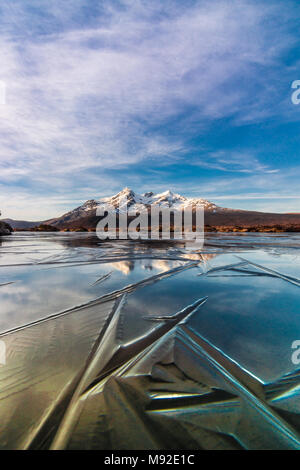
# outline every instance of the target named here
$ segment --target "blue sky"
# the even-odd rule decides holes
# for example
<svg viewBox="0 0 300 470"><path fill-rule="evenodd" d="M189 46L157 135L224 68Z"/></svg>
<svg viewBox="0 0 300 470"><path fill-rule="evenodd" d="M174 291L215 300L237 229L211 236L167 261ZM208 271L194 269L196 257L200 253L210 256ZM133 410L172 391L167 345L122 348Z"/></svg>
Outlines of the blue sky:
<svg viewBox="0 0 300 470"><path fill-rule="evenodd" d="M279 212L299 212L300 146L300 105L291 104L292 82L300 78L300 12L297 1L211 0L163 0L84 0L2 0L0 6L0 45L1 59L0 80L6 91L5 103L0 104L0 206L3 217L38 220L59 215L89 199L110 195L127 186L139 192L172 190L188 196L204 197L224 207Z"/></svg>

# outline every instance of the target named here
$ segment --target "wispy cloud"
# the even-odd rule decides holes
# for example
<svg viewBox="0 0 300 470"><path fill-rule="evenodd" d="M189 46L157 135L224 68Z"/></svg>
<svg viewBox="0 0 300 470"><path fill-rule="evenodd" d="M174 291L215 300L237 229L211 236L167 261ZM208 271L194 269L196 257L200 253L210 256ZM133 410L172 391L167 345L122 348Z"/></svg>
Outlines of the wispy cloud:
<svg viewBox="0 0 300 470"><path fill-rule="evenodd" d="M278 18L289 17L289 9L280 2L257 2L245 0L188 1L184 6L178 1L103 1L98 3L87 1L85 7L78 1L67 0L63 5L54 0L48 2L11 0L1 2L3 32L0 37L1 67L0 79L7 83L7 104L0 107L0 182L14 187L15 194L30 195L43 191L48 200L48 207L41 207L40 214L49 215L49 206L56 207L54 197L58 187L66 189L66 197L79 186L95 188L95 168L99 171L97 197L108 185L107 170L128 168L144 161L164 165L183 159L193 160L189 141L222 118L232 119L236 123L264 119L272 113L269 86L272 68L277 66L282 53L295 41ZM260 162L259 157L244 153L208 150L195 164L204 168L243 173L259 172L268 173L278 170Z"/></svg>
<svg viewBox="0 0 300 470"><path fill-rule="evenodd" d="M243 152L219 150L211 153L207 152L203 155L200 155L190 162L190 163L203 168L217 170L221 172L240 173L244 173L248 174L255 173L278 173L278 169L271 168L267 165L261 163L258 157L248 152Z"/></svg>

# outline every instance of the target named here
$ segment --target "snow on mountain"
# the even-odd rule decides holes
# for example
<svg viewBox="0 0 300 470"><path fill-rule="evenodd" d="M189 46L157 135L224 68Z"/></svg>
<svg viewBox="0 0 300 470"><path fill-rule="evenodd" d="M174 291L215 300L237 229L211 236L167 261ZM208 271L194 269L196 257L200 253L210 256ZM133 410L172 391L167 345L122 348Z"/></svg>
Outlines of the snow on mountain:
<svg viewBox="0 0 300 470"><path fill-rule="evenodd" d="M127 210L131 210L136 213L146 209L151 205L155 205L164 208L171 208L179 211L184 209L189 206L194 205L204 207L204 209L212 213L225 210L204 199L198 198L187 198L168 190L164 192L160 193L147 192L141 195L126 187L121 191L111 197L105 197L97 200L93 199L87 201L80 206L58 218L45 221L49 224L58 225L71 224L87 217L95 216L97 208L103 206L103 208L108 205L114 207L116 212Z"/></svg>
<svg viewBox="0 0 300 470"><path fill-rule="evenodd" d="M152 192L147 192L141 195L136 193L128 188L124 188L122 191L111 197L102 198L97 201L87 201L82 207L86 206L84 210L94 209L100 206L108 204L112 206L116 209L125 207L126 203L128 204L128 209L139 211L151 205L156 205L162 207L172 208L178 210L182 210L186 207L193 205L200 206L207 210L214 210L218 209L218 206L202 198L187 198L168 190L164 192L156 194Z"/></svg>

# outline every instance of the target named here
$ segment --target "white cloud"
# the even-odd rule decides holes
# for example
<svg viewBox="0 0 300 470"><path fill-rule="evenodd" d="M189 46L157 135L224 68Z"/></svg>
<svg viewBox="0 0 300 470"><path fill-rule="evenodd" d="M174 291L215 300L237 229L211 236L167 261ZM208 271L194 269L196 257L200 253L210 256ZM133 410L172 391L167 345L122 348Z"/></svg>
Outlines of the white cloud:
<svg viewBox="0 0 300 470"><path fill-rule="evenodd" d="M32 189L36 185L45 185L45 191L51 192L59 185L71 190L74 178L89 170L92 181L94 168L108 169L124 167L151 158L163 163L182 154L186 148L185 133L178 131L172 135L163 133L164 125L188 110L203 131L207 123L217 118L236 115L243 119L258 112L257 105L248 102L247 87L238 85L241 78L253 79L257 67L266 68L275 63L282 50L290 44L291 38L276 30L276 48L274 44L275 27L272 20L278 9L266 2L259 5L252 1L242 0L192 2L183 9L180 2L125 1L115 7L112 2L102 2L102 14L84 27L75 19L79 9L78 2L68 1L64 7L54 1L44 4L46 20L22 2L3 2L3 32L0 38L1 66L0 79L7 83L7 104L0 107L0 179L3 183L24 182ZM234 161L238 171L247 172L249 168ZM225 172L229 165L219 159L217 163ZM253 159L256 170L269 171ZM262 103L265 98L263 86L262 93L255 101ZM52 200L55 208L55 200L48 193L48 204ZM30 5L41 9L35 0ZM213 165L209 156L205 165ZM105 185L106 175L99 181Z"/></svg>
<svg viewBox="0 0 300 470"><path fill-rule="evenodd" d="M191 163L196 166L204 168L217 170L222 172L245 173L276 173L280 170L271 168L267 165L261 164L258 157L249 152L241 151L243 152L218 150L218 151L205 153L204 156L200 155L199 157L194 159Z"/></svg>

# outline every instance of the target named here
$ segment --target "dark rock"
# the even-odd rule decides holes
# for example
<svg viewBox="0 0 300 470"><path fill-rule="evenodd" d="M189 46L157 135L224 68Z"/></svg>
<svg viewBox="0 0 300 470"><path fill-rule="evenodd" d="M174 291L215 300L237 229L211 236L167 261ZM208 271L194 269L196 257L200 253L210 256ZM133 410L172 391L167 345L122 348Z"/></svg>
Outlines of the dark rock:
<svg viewBox="0 0 300 470"><path fill-rule="evenodd" d="M0 221L0 235L10 235L13 230L12 229L10 225L4 222Z"/></svg>

